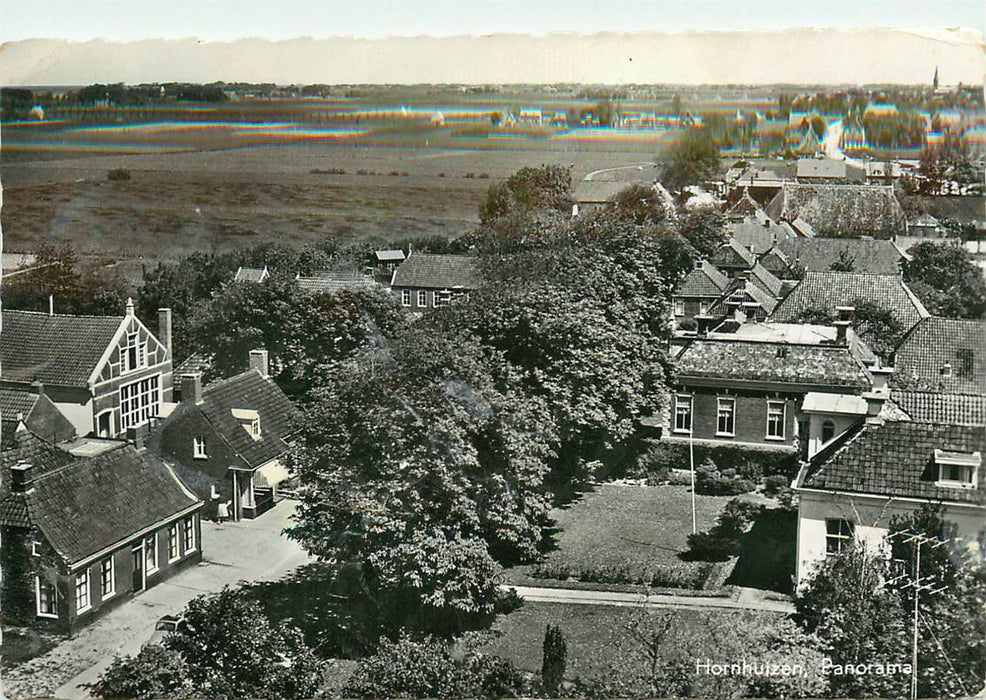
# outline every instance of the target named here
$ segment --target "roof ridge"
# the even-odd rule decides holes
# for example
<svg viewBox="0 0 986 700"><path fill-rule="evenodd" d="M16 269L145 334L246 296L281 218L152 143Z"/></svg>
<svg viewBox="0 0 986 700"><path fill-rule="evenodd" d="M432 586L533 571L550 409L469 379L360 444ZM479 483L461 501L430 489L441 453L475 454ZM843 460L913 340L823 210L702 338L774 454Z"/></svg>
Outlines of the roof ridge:
<svg viewBox="0 0 986 700"><path fill-rule="evenodd" d="M19 309L3 308L1 312L6 313L29 314L43 317L54 318L100 319L112 319L118 322L125 320L127 316L123 314L119 315L94 315L50 313L42 311L26 310Z"/></svg>
<svg viewBox="0 0 986 700"><path fill-rule="evenodd" d="M255 367L250 367L245 370L235 375L215 380L204 387L203 388L203 397L208 392L221 388L230 384L235 380L239 379L253 372L257 374L261 379L265 379Z"/></svg>

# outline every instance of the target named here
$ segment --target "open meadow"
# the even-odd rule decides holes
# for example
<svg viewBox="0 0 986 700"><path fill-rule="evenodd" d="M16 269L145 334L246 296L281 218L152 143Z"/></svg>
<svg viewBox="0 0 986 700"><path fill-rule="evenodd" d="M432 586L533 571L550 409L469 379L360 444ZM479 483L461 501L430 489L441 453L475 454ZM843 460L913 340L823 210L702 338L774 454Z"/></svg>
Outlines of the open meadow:
<svg viewBox="0 0 986 700"><path fill-rule="evenodd" d="M230 250L274 241L299 246L325 237L405 245L430 236L454 237L477 225L477 207L491 184L505 179L522 167L549 164L570 165L574 181L597 169L652 161L669 131L646 131L520 127L494 130L473 111L448 111L448 121L433 119L436 108L326 107L322 102L302 100L177 110L69 110L49 121L5 124L0 145L0 169L4 190L2 218L6 250L30 252L42 241L71 244L81 253L107 262L121 260L148 262L173 259L197 250ZM128 171L130 180L109 181L106 174L115 168Z"/></svg>

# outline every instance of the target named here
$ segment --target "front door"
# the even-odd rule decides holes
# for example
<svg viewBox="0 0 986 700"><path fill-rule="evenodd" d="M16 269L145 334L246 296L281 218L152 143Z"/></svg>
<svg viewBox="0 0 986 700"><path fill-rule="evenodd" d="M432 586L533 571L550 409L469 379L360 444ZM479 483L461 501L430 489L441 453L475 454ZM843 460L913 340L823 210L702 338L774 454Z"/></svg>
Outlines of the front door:
<svg viewBox="0 0 986 700"><path fill-rule="evenodd" d="M144 590L144 550L142 544L136 545L132 548L133 571L133 582L132 589L134 593Z"/></svg>

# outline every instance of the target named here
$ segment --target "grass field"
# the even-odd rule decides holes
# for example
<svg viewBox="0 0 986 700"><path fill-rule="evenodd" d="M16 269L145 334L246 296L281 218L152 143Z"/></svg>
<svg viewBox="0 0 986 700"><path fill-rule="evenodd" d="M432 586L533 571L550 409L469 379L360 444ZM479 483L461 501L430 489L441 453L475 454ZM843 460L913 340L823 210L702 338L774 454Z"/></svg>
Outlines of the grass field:
<svg viewBox="0 0 986 700"><path fill-rule="evenodd" d="M556 537L557 550L549 553L540 569L542 575L565 576L614 583L649 581L654 585L689 588L710 568L708 563L682 560L678 555L688 550L687 537L691 532L691 494L686 486L642 486L601 484L568 506L553 512L559 532ZM708 530L730 497L700 496L696 497L698 530Z"/></svg>
<svg viewBox="0 0 986 700"><path fill-rule="evenodd" d="M174 128L141 124L4 128L0 167L4 188L2 219L7 250L31 252L41 240L70 243L82 253L153 260L172 259L196 250L235 249L275 240L297 246L326 236L377 242L412 242L426 236L457 236L476 225L478 205L490 185L506 178L522 167L549 164L570 165L574 181L594 170L653 160L664 133L652 134L646 138L612 135L605 138L531 138L507 133L499 138L456 136L453 129L422 126L380 127L367 132L324 129L332 138L316 130L246 128L238 124L192 126L175 122ZM131 181L107 182L106 173L115 167L130 170Z"/></svg>

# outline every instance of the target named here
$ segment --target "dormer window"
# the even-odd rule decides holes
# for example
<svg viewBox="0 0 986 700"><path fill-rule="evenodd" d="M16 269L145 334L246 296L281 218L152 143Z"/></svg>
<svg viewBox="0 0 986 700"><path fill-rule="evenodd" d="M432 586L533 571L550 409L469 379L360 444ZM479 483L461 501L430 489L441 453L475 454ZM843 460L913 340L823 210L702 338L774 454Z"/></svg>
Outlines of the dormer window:
<svg viewBox="0 0 986 700"><path fill-rule="evenodd" d="M981 453L977 451L973 453L957 452L936 449L934 457L937 470L937 486L956 488L976 488L978 484L978 471L982 463Z"/></svg>
<svg viewBox="0 0 986 700"><path fill-rule="evenodd" d="M231 409L232 415L250 436L255 440L261 439L260 417L258 411L247 409Z"/></svg>

